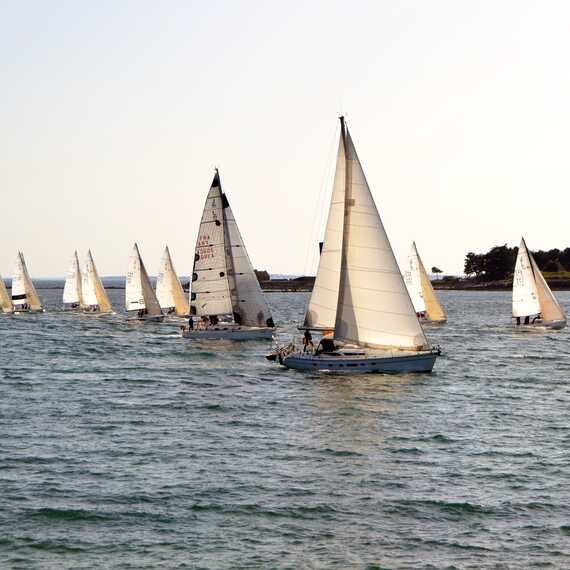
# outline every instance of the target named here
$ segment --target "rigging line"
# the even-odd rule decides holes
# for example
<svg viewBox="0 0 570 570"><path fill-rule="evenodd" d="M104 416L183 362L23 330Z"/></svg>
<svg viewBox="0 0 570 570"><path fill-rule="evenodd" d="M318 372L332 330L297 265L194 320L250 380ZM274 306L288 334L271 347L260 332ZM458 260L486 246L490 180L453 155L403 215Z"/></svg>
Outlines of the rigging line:
<svg viewBox="0 0 570 570"><path fill-rule="evenodd" d="M325 218L328 214L327 202L326 198L330 196L328 189L330 188L332 194L332 187L336 165L335 143L338 139L339 126L336 120L335 128L329 143L327 152L325 156L325 162L321 170L322 174L319 190L315 196L313 207L314 216L308 234L308 238L305 242L308 246L305 252L305 256L303 270L303 275L313 274L317 268L318 243L321 236L324 238L324 230ZM335 158L330 160L334 153Z"/></svg>

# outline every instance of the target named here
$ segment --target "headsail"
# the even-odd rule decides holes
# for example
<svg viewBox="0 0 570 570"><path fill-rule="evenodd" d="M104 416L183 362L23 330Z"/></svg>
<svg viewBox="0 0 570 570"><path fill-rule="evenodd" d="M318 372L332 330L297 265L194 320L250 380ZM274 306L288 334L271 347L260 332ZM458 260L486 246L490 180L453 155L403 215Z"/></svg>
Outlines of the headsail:
<svg viewBox="0 0 570 570"><path fill-rule="evenodd" d="M75 251L72 260L66 279L63 292L63 301L64 305L70 305L83 306L82 289L82 279L77 251Z"/></svg>
<svg viewBox="0 0 570 570"><path fill-rule="evenodd" d="M12 283L12 303L15 310L21 309L25 307L35 311L42 311L42 305L36 290L32 282L28 272L22 252L18 252Z"/></svg>
<svg viewBox="0 0 570 570"><path fill-rule="evenodd" d="M190 299L190 313L197 316L232 315L235 321L246 326L273 326L272 318L252 266L227 198L222 191L219 174L217 170L206 200L196 244Z"/></svg>
<svg viewBox="0 0 570 570"><path fill-rule="evenodd" d="M12 312L12 303L9 295L6 288L4 281L0 275L0 312L4 312L7 313Z"/></svg>
<svg viewBox="0 0 570 570"><path fill-rule="evenodd" d="M344 215L339 292L335 323L334 338L373 348L393 348L415 350L428 348L429 344L420 325L360 163L349 132L341 117L341 134L345 159L345 178Z"/></svg>
<svg viewBox="0 0 570 570"><path fill-rule="evenodd" d="M566 322L566 314L560 305L546 282L531 253L529 255L534 270L536 281L537 291L539 299L541 312L541 316L544 321L562 321Z"/></svg>
<svg viewBox="0 0 570 570"><path fill-rule="evenodd" d="M526 246L524 239L521 239L515 266L513 282L512 313L513 317L523 317L540 314L541 310L534 270L531 261L531 256Z"/></svg>
<svg viewBox="0 0 570 570"><path fill-rule="evenodd" d="M234 278L235 290L232 300L234 319L239 324L256 327L274 326L271 314L250 260L243 240L227 198L224 193L224 224L227 232L226 249L231 257L230 264Z"/></svg>
<svg viewBox="0 0 570 570"><path fill-rule="evenodd" d="M157 279L156 290L156 295L162 309L174 309L178 316L188 315L189 309L188 299L184 293L182 286L174 268L168 246L166 246L161 263Z"/></svg>
<svg viewBox="0 0 570 570"><path fill-rule="evenodd" d="M344 145L341 137L339 143L333 188L323 243L320 256L318 269L313 289L304 320L304 327L314 329L334 329L338 301L343 233L346 172Z"/></svg>
<svg viewBox="0 0 570 570"><path fill-rule="evenodd" d="M125 294L126 296L126 311L142 310L146 310L146 314L153 316L162 314L158 300L152 287L145 267L140 254L137 244L135 243L129 264L126 280Z"/></svg>
<svg viewBox="0 0 570 570"><path fill-rule="evenodd" d="M83 274L83 282L82 286L83 302L85 307L97 308L99 312L107 313L112 311L112 307L97 271L92 255L91 250L88 250L87 259L85 270Z"/></svg>
<svg viewBox="0 0 570 570"><path fill-rule="evenodd" d="M416 313L424 313L427 320L435 322L443 322L447 319L445 313L436 295L430 280L417 249L415 242L413 242L411 251L408 260L408 269L405 273L405 279L406 285L414 306Z"/></svg>

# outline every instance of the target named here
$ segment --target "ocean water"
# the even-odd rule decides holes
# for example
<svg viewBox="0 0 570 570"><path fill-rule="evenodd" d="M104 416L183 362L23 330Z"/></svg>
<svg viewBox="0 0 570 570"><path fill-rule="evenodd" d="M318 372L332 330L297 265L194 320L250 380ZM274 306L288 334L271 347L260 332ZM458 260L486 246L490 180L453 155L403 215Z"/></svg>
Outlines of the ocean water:
<svg viewBox="0 0 570 570"><path fill-rule="evenodd" d="M509 328L510 296L506 293L474 292L440 292L450 320L445 326L428 328L428 336L444 350L432 374L343 376L285 371L264 359L267 343L192 343L179 338L177 324L127 324L122 316L98 317L60 313L0 318L0 568L28 569L59 568L323 569L468 568L570 568L570 331L522 333ZM306 301L305 293L273 293L268 296L284 340L292 333ZM51 310L60 302L61 290L39 291ZM570 312L570 292L556 293ZM123 292L114 290L111 299L120 307Z"/></svg>

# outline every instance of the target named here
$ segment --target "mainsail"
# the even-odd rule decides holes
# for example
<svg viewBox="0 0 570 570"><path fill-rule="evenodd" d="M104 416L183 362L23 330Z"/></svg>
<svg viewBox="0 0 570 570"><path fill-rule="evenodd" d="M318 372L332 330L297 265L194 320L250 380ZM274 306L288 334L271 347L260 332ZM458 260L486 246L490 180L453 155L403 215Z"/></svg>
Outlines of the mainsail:
<svg viewBox="0 0 570 570"><path fill-rule="evenodd" d="M82 279L77 251L75 251L72 260L66 279L63 292L63 301L64 305L83 306L82 289Z"/></svg>
<svg viewBox="0 0 570 570"><path fill-rule="evenodd" d="M543 321L565 321L567 317L550 289L527 246L523 237L520 244L516 261L513 282L513 317L524 317L540 314Z"/></svg>
<svg viewBox="0 0 570 570"><path fill-rule="evenodd" d="M166 246L161 263L157 279L156 290L156 295L162 309L167 310L174 310L176 314L181 316L188 315L189 310L189 306L187 297L184 293L182 286L174 268L168 246Z"/></svg>
<svg viewBox="0 0 570 570"><path fill-rule="evenodd" d="M226 195L222 191L219 174L217 170L207 197L198 234L196 246L190 298L190 313L197 316L232 315L235 322L247 326L264 327L273 325L270 311L262 292Z"/></svg>
<svg viewBox="0 0 570 570"><path fill-rule="evenodd" d="M430 347L419 322L368 185L349 132L341 117L341 133L333 191L323 249L315 284L316 289L311 298L304 324L311 328L334 328L334 338L370 348L392 348L414 350L420 350ZM331 301L337 291L336 305Z"/></svg>
<svg viewBox="0 0 570 570"><path fill-rule="evenodd" d="M112 307L97 271L92 255L91 250L88 250L87 259L85 270L83 274L83 282L82 287L83 303L86 308L91 308L103 313L112 312Z"/></svg>
<svg viewBox="0 0 570 570"><path fill-rule="evenodd" d="M29 275L22 252L18 252L12 283L12 303L16 311L24 308L36 311L42 310L42 305L38 295Z"/></svg>
<svg viewBox="0 0 570 570"><path fill-rule="evenodd" d="M408 268L405 272L405 282L416 312L425 314L425 318L430 321L438 322L442 322L446 320L446 315L436 295L430 280L414 242L408 260Z"/></svg>
<svg viewBox="0 0 570 570"><path fill-rule="evenodd" d="M146 310L146 314L153 316L162 314L159 302L151 285L149 277L141 257L137 244L135 243L131 256L127 273L125 293L126 297L126 311Z"/></svg>
<svg viewBox="0 0 570 570"><path fill-rule="evenodd" d="M4 313L12 312L12 303L4 282L0 275L0 312L6 312Z"/></svg>

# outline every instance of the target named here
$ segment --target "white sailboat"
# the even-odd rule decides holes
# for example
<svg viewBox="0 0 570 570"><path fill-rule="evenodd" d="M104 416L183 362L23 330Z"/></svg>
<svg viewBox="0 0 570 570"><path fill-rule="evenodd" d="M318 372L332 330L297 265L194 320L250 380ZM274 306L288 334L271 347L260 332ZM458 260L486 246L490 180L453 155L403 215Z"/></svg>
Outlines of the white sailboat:
<svg viewBox="0 0 570 570"><path fill-rule="evenodd" d="M566 315L550 289L536 263L523 238L520 244L516 261L513 282L512 316L517 325L527 325L537 327L553 329L563 329L566 325Z"/></svg>
<svg viewBox="0 0 570 570"><path fill-rule="evenodd" d="M13 309L11 299L9 295L4 281L0 274L0 313L12 313Z"/></svg>
<svg viewBox="0 0 570 570"><path fill-rule="evenodd" d="M12 283L11 297L14 313L32 312L43 312L44 310L40 299L29 275L22 252L18 252Z"/></svg>
<svg viewBox="0 0 570 570"><path fill-rule="evenodd" d="M408 267L404 274L405 282L418 318L423 322L440 323L446 322L446 315L436 295L430 280L417 249L415 242L413 242L411 251L408 260Z"/></svg>
<svg viewBox="0 0 570 570"><path fill-rule="evenodd" d="M125 294L126 296L126 310L131 315L129 320L153 321L162 321L164 316L161 310L159 302L151 285L149 277L141 257L137 244L135 243L130 259L126 280Z"/></svg>
<svg viewBox="0 0 570 570"><path fill-rule="evenodd" d="M166 246L161 262L156 285L156 294L161 308L166 315L188 316L189 312L189 305L188 298L185 294L179 279L175 271L168 246Z"/></svg>
<svg viewBox="0 0 570 570"><path fill-rule="evenodd" d="M314 287L307 310L303 327L307 331L331 331L323 337L315 350L310 345L301 351L290 345L277 353L280 363L289 368L356 373L371 372L399 373L431 371L439 351L430 345L418 320L346 125L341 116L341 129L333 188L323 247Z"/></svg>
<svg viewBox="0 0 570 570"><path fill-rule="evenodd" d="M82 292L83 302L82 307L84 312L97 314L104 313L113 313L112 306L97 271L90 249L87 254L87 260L84 272L82 276Z"/></svg>
<svg viewBox="0 0 570 570"><path fill-rule="evenodd" d="M66 279L63 292L63 299L64 309L71 310L83 308L82 283L82 279L77 251L75 251L73 255L71 264Z"/></svg>
<svg viewBox="0 0 570 570"><path fill-rule="evenodd" d="M226 195L222 190L219 174L217 169L206 200L197 239L190 297L190 326L184 329L182 333L183 337L190 339L221 339L244 340L267 339L272 337L274 326L272 317L250 260Z"/></svg>

